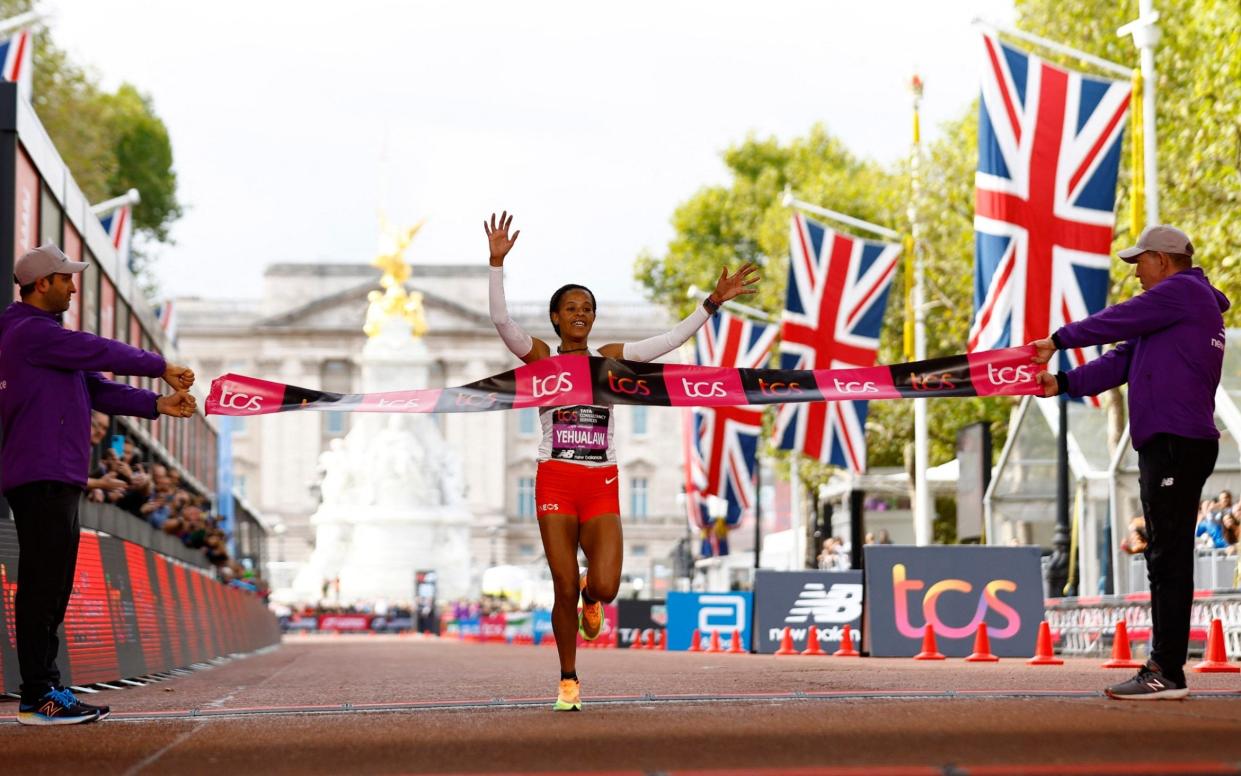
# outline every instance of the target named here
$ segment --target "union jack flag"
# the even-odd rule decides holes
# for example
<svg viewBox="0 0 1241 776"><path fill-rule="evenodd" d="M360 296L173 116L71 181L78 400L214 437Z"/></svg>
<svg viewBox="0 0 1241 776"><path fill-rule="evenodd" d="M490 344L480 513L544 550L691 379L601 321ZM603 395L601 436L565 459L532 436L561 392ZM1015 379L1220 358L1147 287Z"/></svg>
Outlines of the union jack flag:
<svg viewBox="0 0 1241 776"><path fill-rule="evenodd" d="M128 206L121 206L99 220L107 233L119 259L133 271L133 266L130 261L130 249L133 229L132 224L132 209Z"/></svg>
<svg viewBox="0 0 1241 776"><path fill-rule="evenodd" d="M855 238L834 231L797 213L791 225L789 271L785 309L782 314L780 368L801 370L874 366L887 299L900 255L901 246ZM777 416L775 433L781 449L799 451L810 457L860 473L866 470L865 422L868 408L866 400L782 405Z"/></svg>
<svg viewBox="0 0 1241 776"><path fill-rule="evenodd" d="M979 158L976 180L974 319L967 344L970 352L1020 345L1047 336L1066 323L1084 318L1106 306L1116 191L1123 132L1131 91L1129 83L1096 78L1055 67L1028 53L1002 43L994 35L982 35L984 61L979 118ZM1099 348L1091 347L1061 353L1060 369L1071 369L1099 356Z"/></svg>
<svg viewBox="0 0 1241 776"><path fill-rule="evenodd" d="M757 464L757 446L762 427L762 408L748 406L731 407L700 407L693 410L693 447L689 464L695 494L720 496L728 504L724 522L730 527L738 525L744 513L755 505L754 469ZM696 337L695 360L698 365L734 368L762 368L767 364L777 331L777 326L757 323L721 311L699 329ZM711 523L704 499L700 498L696 508L699 527L708 527ZM727 554L726 540L720 542L719 555Z"/></svg>
<svg viewBox="0 0 1241 776"><path fill-rule="evenodd" d="M0 62L3 66L0 70L0 76L3 80L20 84L20 91L28 97L31 93L32 73L31 54L33 46L31 31L27 29L17 31L9 38L0 40Z"/></svg>

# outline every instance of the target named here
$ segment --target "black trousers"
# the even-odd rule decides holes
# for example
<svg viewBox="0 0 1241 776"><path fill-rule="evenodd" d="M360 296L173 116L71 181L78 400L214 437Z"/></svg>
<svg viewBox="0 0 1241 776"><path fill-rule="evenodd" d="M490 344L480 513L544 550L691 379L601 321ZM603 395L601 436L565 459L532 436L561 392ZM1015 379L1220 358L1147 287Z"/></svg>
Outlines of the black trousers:
<svg viewBox="0 0 1241 776"><path fill-rule="evenodd" d="M1194 581L1195 551L1194 530L1203 488L1214 467L1218 453L1218 441L1188 438L1159 433L1138 450L1140 491L1149 542L1145 552L1150 586L1153 633L1152 659L1168 677L1181 679L1187 655Z"/></svg>
<svg viewBox="0 0 1241 776"><path fill-rule="evenodd" d="M58 630L64 619L73 585L80 533L78 511L83 491L80 487L63 482L41 481L19 486L5 492L15 519L19 545L18 580L15 607L16 642L21 680L22 702L34 702L50 689L61 684L61 675L56 662L60 645Z"/></svg>

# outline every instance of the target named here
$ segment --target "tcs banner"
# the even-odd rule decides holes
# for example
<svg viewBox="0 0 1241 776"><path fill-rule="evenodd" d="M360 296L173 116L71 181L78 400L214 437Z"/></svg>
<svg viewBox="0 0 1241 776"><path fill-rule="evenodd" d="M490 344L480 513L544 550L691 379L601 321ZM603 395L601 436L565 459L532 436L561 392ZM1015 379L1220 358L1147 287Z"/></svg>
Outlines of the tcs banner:
<svg viewBox="0 0 1241 776"><path fill-rule="evenodd" d="M699 593L670 592L667 597L666 606L668 622L667 627L668 650L686 650L690 647L694 630L699 630L704 641L714 632L719 632L724 641L736 630L740 631L743 645L750 644L750 627L752 608L752 596L751 592Z"/></svg>
<svg viewBox="0 0 1241 776"><path fill-rule="evenodd" d="M1001 657L1028 657L1033 654L1038 627L1044 612L1039 547L919 546L870 545L865 547L866 589L869 652L875 656L909 657L919 652L926 625L933 627L941 653L951 657L965 657L973 651L973 642L979 623L986 623L993 653Z"/></svg>
<svg viewBox="0 0 1241 776"><path fill-rule="evenodd" d="M809 628L817 628L821 647L831 652L839 648L844 625L851 625L855 648L860 642L863 607L863 576L861 571L830 572L824 571L794 572L759 570L756 579L756 599L757 631L755 645L757 652L770 654L779 649L784 627L789 628L794 647L800 651L807 647Z"/></svg>

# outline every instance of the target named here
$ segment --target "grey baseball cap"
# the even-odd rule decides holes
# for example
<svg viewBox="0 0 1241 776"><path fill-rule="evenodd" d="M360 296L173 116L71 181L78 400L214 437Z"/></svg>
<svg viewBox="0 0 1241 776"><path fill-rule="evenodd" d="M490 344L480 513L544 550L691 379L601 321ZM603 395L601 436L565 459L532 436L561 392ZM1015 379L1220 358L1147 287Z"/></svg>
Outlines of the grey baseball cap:
<svg viewBox="0 0 1241 776"><path fill-rule="evenodd" d="M1126 262L1133 264L1141 254L1150 251L1189 256L1193 257L1194 249L1188 236L1183 232L1175 227L1164 225L1157 225L1145 229L1134 246L1120 251L1117 256Z"/></svg>
<svg viewBox="0 0 1241 776"><path fill-rule="evenodd" d="M47 243L22 255L14 265L14 276L18 285L25 286L41 278L54 274L73 274L80 273L88 267L89 263L72 261L53 243Z"/></svg>

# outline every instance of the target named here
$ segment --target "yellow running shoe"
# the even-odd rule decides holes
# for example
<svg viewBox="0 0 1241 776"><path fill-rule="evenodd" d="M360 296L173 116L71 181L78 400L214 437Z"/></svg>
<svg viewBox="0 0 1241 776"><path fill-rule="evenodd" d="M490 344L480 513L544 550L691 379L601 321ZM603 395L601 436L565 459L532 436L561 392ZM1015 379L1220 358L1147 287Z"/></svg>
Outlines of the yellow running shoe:
<svg viewBox="0 0 1241 776"><path fill-rule="evenodd" d="M579 615L579 633L585 641L594 641L600 635L603 622L603 606L599 601L588 605L583 602ZM585 592L588 578L583 574L580 584L581 592Z"/></svg>
<svg viewBox="0 0 1241 776"><path fill-rule="evenodd" d="M563 679L559 681L558 695L553 711L581 711L582 707L580 696L580 681L576 679Z"/></svg>

